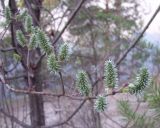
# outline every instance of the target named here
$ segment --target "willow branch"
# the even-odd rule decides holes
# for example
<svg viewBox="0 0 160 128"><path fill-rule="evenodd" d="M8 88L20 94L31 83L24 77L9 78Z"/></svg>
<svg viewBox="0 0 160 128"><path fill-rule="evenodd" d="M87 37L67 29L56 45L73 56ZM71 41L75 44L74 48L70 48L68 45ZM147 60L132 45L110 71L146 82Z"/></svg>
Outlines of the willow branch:
<svg viewBox="0 0 160 128"><path fill-rule="evenodd" d="M143 36L146 31L153 21L159 12L160 10L160 5L159 5L155 12L147 24L144 28L143 30L137 38L129 47L123 54L119 59L116 64L117 65L119 65L125 58L128 54L136 45L137 43L138 45L138 43Z"/></svg>
<svg viewBox="0 0 160 128"><path fill-rule="evenodd" d="M85 1L88 1L86 0L81 0L81 1L77 6L75 10L72 14L70 18L67 23L66 23L64 27L55 39L53 43L53 45L57 43L60 38L68 26L74 18L78 12Z"/></svg>
<svg viewBox="0 0 160 128"><path fill-rule="evenodd" d="M119 66L121 63L132 49L138 44L140 40L143 36L146 31L149 27L159 12L160 10L160 5L159 5L155 12L148 22L146 26L145 26L143 30L134 42L132 43L131 44L129 47L123 54L116 63L116 66ZM103 76L99 78L94 82L93 86L97 85L98 82L104 79L104 76Z"/></svg>
<svg viewBox="0 0 160 128"><path fill-rule="evenodd" d="M9 48L5 48L7 49L1 48L0 49L1 52L5 52L14 51L16 49L13 47Z"/></svg>

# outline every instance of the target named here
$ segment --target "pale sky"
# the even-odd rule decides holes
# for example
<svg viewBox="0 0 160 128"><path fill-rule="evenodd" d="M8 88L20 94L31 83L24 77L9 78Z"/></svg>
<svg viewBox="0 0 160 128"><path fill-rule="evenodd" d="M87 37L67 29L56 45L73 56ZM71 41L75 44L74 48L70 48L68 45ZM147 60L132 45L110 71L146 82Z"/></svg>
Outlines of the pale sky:
<svg viewBox="0 0 160 128"><path fill-rule="evenodd" d="M140 6L140 12L142 13L143 23L144 21L143 27L147 24L151 17L154 13L157 8L160 4L160 0L139 0ZM147 30L145 34L146 35L145 38L153 43L158 44L160 43L160 11L159 13L154 20ZM100 6L105 8L105 3L104 1L106 0L100 0L102 4L100 4Z"/></svg>
<svg viewBox="0 0 160 128"><path fill-rule="evenodd" d="M144 15L143 13L144 25L145 26L146 24L149 20L151 16L152 16L156 9L160 4L160 0L139 0L140 3L143 10L141 11L146 13ZM154 42L159 42L160 44L160 11L159 13L154 20L148 29L146 33L146 38L151 41ZM103 4L103 0L99 0L102 2Z"/></svg>
<svg viewBox="0 0 160 128"><path fill-rule="evenodd" d="M154 42L159 42L160 44L160 11L159 13L154 20L148 29L146 33L147 37L147 39L152 40ZM148 22L150 18L153 14L157 8L160 4L160 0L140 0L142 4L142 6L146 11L147 14L144 14L144 25Z"/></svg>

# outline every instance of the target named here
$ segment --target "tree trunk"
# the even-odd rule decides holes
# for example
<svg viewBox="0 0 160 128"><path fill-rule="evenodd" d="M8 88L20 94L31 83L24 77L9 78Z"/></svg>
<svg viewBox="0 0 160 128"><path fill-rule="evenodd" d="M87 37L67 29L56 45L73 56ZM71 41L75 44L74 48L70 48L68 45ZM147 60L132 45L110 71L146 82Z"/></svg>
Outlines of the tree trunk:
<svg viewBox="0 0 160 128"><path fill-rule="evenodd" d="M33 128L38 128L40 126L44 126L45 124L45 116L44 109L43 96L41 95L29 95L30 109L30 113L31 125L35 127ZM29 79L31 80L31 88L34 88L35 91L39 91L39 92L43 90L42 85L40 81L39 75L38 74L40 71L40 67L37 68L39 69L36 69L35 73L33 78Z"/></svg>
<svg viewBox="0 0 160 128"><path fill-rule="evenodd" d="M29 65L26 59L28 55L28 50L25 48L20 47L17 42L15 32L16 34L16 30L20 29L22 30L24 29L22 23L17 22L16 20L12 20L11 25L11 32L12 46L16 48L15 52L21 56L22 56L22 61L21 59L22 66L23 66L26 73L28 73L28 77L25 78L26 80L27 85L29 85L29 88L34 90L37 91L41 91L43 90L42 86L42 82L40 82L39 73L41 70L41 63L39 63L37 67L32 66L33 64L31 63L34 63L35 65L34 53L37 54L38 52L39 58L41 55L38 48L33 52L31 51L32 60L30 60L34 62L30 62L29 60ZM30 116L31 122L31 126L35 128L38 128L45 125L45 119L44 108L43 97L40 95L29 95ZM31 2L32 2L39 7L41 7L42 1L43 0L27 0L24 2L28 1L27 2L26 8L27 7L29 11L29 13L32 13L32 17L34 16L33 20L33 24L36 26L37 26L40 18L40 8L32 9ZM13 18L14 17L15 17L18 11L15 0L9 0L9 6L11 10ZM37 4L35 3L36 1L37 3ZM31 74L33 75L30 75Z"/></svg>
<svg viewBox="0 0 160 128"><path fill-rule="evenodd" d="M29 95L30 107L30 117L32 126L35 126L33 127L38 128L40 126L44 126L45 124L45 118L44 107L43 96L41 95ZM42 0L25 0L25 4L28 9L30 14L32 17L34 26L39 26L40 16L40 8L42 5ZM43 89L41 79L39 76L41 69L41 61L39 65L38 63L38 67L34 68L30 67L32 68L31 70L34 75L33 74L33 78L28 78L30 79L30 83L27 84L31 84L31 88L35 90L36 91L43 91ZM36 49L39 54L40 57L41 55L40 51L38 48ZM35 7L36 8L32 8L32 3ZM32 56L31 54L32 58L34 55Z"/></svg>

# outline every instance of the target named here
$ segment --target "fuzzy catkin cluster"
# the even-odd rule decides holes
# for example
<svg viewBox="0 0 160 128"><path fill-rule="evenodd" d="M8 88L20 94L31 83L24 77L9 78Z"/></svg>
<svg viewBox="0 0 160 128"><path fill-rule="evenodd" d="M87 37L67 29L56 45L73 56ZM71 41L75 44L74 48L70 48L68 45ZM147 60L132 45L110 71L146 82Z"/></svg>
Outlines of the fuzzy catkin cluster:
<svg viewBox="0 0 160 128"><path fill-rule="evenodd" d="M118 82L117 68L116 67L114 63L110 60L109 60L105 62L104 69L104 80L105 88L106 90L110 88L113 89L117 86ZM106 97L105 97L101 95L99 95L95 103L95 109L100 112L103 111L104 111L104 108L105 110L107 104L106 101Z"/></svg>
<svg viewBox="0 0 160 128"><path fill-rule="evenodd" d="M25 31L28 33L31 33L32 31L32 26L33 28L32 23L33 25L32 17L30 15L26 15L24 19L25 19L24 24Z"/></svg>
<svg viewBox="0 0 160 128"><path fill-rule="evenodd" d="M58 57L56 57L53 51L53 47L52 46L49 38L45 32L41 29L37 27L34 27L33 24L32 18L28 13L25 9L25 11L17 15L17 20L19 19L24 22L24 26L25 32L20 31L22 30L17 30L16 33L16 37L18 42L21 47L27 47L29 51L30 50L33 50L39 47L43 53L47 55L47 65L49 70L54 73L59 72L60 68L60 66L59 62L66 61L69 57L69 49L67 44L63 44L61 45L58 53ZM113 90L118 84L118 76L117 69L114 63L110 60L109 60L105 62L104 69L104 83L105 89L109 89L108 88ZM147 69L146 68L142 68L138 74L136 78L135 83L131 86L133 87L129 87L130 92L134 94L140 93L148 84L149 82L149 73ZM90 85L88 77L85 71L80 71L77 73L76 80L76 85L80 93L85 96L89 96L91 92L91 85ZM96 100L95 103L95 109L100 112L105 110L107 104L106 101L106 97L102 95L98 95ZM10 23L12 18L11 12L9 7L6 7L4 13L5 18L7 23ZM19 61L22 58L18 55L14 55L15 59ZM26 34L27 32L27 37L24 33Z"/></svg>
<svg viewBox="0 0 160 128"><path fill-rule="evenodd" d="M6 7L4 11L4 14L7 25L8 24L11 22L12 14L11 16L11 11L9 7Z"/></svg>
<svg viewBox="0 0 160 128"><path fill-rule="evenodd" d="M51 44L50 40L46 33L41 29L37 27L33 26L33 21L31 16L29 15L27 10L23 10L23 12L21 12L15 17L16 19L17 20L22 22L23 24L24 29L23 33L22 30L18 30L16 31L16 35L17 43L22 47L27 47L29 51L30 50L35 50L38 46L42 52L47 55L47 62L48 68L50 71L55 73L59 71L60 67L60 66L59 62L66 61L69 57L69 49L67 44L63 44L61 45L58 53L58 57L57 58L54 54L53 48ZM6 7L4 11L5 18L7 23L10 23L12 16L11 17L11 12L9 7Z"/></svg>
<svg viewBox="0 0 160 128"><path fill-rule="evenodd" d="M135 94L141 93L146 86L148 86L150 79L149 73L147 68L143 67L143 69L142 67L137 75L135 82L132 87L129 88L130 92L130 93Z"/></svg>
<svg viewBox="0 0 160 128"><path fill-rule="evenodd" d="M114 63L110 60L105 62L105 67L104 74L105 80L104 78L106 88L112 88L112 89L117 86L118 79L116 65L115 67Z"/></svg>
<svg viewBox="0 0 160 128"><path fill-rule="evenodd" d="M19 44L23 47L26 45L26 39L24 35L21 30L17 30L16 33L16 37Z"/></svg>
<svg viewBox="0 0 160 128"><path fill-rule="evenodd" d="M95 105L94 106L97 111L100 112L104 111L107 105L106 102L106 98L105 97L100 95L101 96L98 96L95 102Z"/></svg>
<svg viewBox="0 0 160 128"><path fill-rule="evenodd" d="M52 50L52 47L48 37L47 36L41 29L38 29L37 33L36 34L37 42L39 45L39 46L43 52L47 54L47 55L51 54Z"/></svg>
<svg viewBox="0 0 160 128"><path fill-rule="evenodd" d="M35 34L32 34L29 41L29 49L35 49L37 47L37 43L36 36Z"/></svg>
<svg viewBox="0 0 160 128"><path fill-rule="evenodd" d="M78 89L82 95L88 96L90 92L90 86L86 72L82 71L79 71L77 75L76 84Z"/></svg>
<svg viewBox="0 0 160 128"><path fill-rule="evenodd" d="M58 72L58 71L60 67L60 66L57 61L54 54L50 54L48 57L47 62L48 68L50 71L55 73Z"/></svg>
<svg viewBox="0 0 160 128"><path fill-rule="evenodd" d="M67 44L62 44L59 51L59 59L62 61L67 60L69 56L69 49Z"/></svg>

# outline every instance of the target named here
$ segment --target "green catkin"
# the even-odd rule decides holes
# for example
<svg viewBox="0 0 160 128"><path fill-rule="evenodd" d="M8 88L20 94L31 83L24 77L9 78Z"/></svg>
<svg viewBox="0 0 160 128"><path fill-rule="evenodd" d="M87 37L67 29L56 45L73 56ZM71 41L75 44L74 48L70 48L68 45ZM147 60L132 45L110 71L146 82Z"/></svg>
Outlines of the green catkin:
<svg viewBox="0 0 160 128"><path fill-rule="evenodd" d="M26 15L25 17L24 26L25 30L27 33L31 33L32 31L32 26L33 22L32 21L32 17L30 15Z"/></svg>
<svg viewBox="0 0 160 128"><path fill-rule="evenodd" d="M23 22L25 21L25 17L29 14L28 13L26 9L24 10L21 12L19 12L21 13L17 15L17 20L19 20Z"/></svg>
<svg viewBox="0 0 160 128"><path fill-rule="evenodd" d="M111 60L109 60L105 62L104 76L105 78L104 79L105 83L105 87L108 88L112 88L112 89L117 86L118 78L116 66L114 64Z"/></svg>
<svg viewBox="0 0 160 128"><path fill-rule="evenodd" d="M98 96L95 102L94 108L99 112L101 112L105 110L107 104L106 103L106 98L105 97L100 95L101 96Z"/></svg>
<svg viewBox="0 0 160 128"><path fill-rule="evenodd" d="M47 36L42 30L38 29L36 35L37 45L38 43L42 51L43 52L49 55L50 53L51 55L52 49L51 44L48 37Z"/></svg>
<svg viewBox="0 0 160 128"><path fill-rule="evenodd" d="M60 66L57 61L55 57L55 55L51 54L48 56L47 63L47 65L49 70L54 73L57 73L59 71L60 67Z"/></svg>
<svg viewBox="0 0 160 128"><path fill-rule="evenodd" d="M60 48L59 55L59 59L62 61L67 60L69 56L69 49L67 44L62 44Z"/></svg>
<svg viewBox="0 0 160 128"><path fill-rule="evenodd" d="M33 49L37 47L36 35L34 34L32 34L29 41L29 49Z"/></svg>
<svg viewBox="0 0 160 128"><path fill-rule="evenodd" d="M11 22L12 14L11 16L11 11L9 7L5 7L4 14L6 20L6 23L10 24L9 23Z"/></svg>
<svg viewBox="0 0 160 128"><path fill-rule="evenodd" d="M89 85L87 74L83 71L79 71L77 75L76 81L76 85L79 91L82 95L88 96L90 92L90 83Z"/></svg>
<svg viewBox="0 0 160 128"><path fill-rule="evenodd" d="M150 79L149 73L147 68L144 67L140 69L139 73L138 73L134 84L133 85L135 86L129 86L129 89L130 93L135 94L141 93L146 86L148 86Z"/></svg>
<svg viewBox="0 0 160 128"><path fill-rule="evenodd" d="M25 46L26 42L25 36L24 35L21 30L17 30L16 33L16 37L19 44L23 47Z"/></svg>

